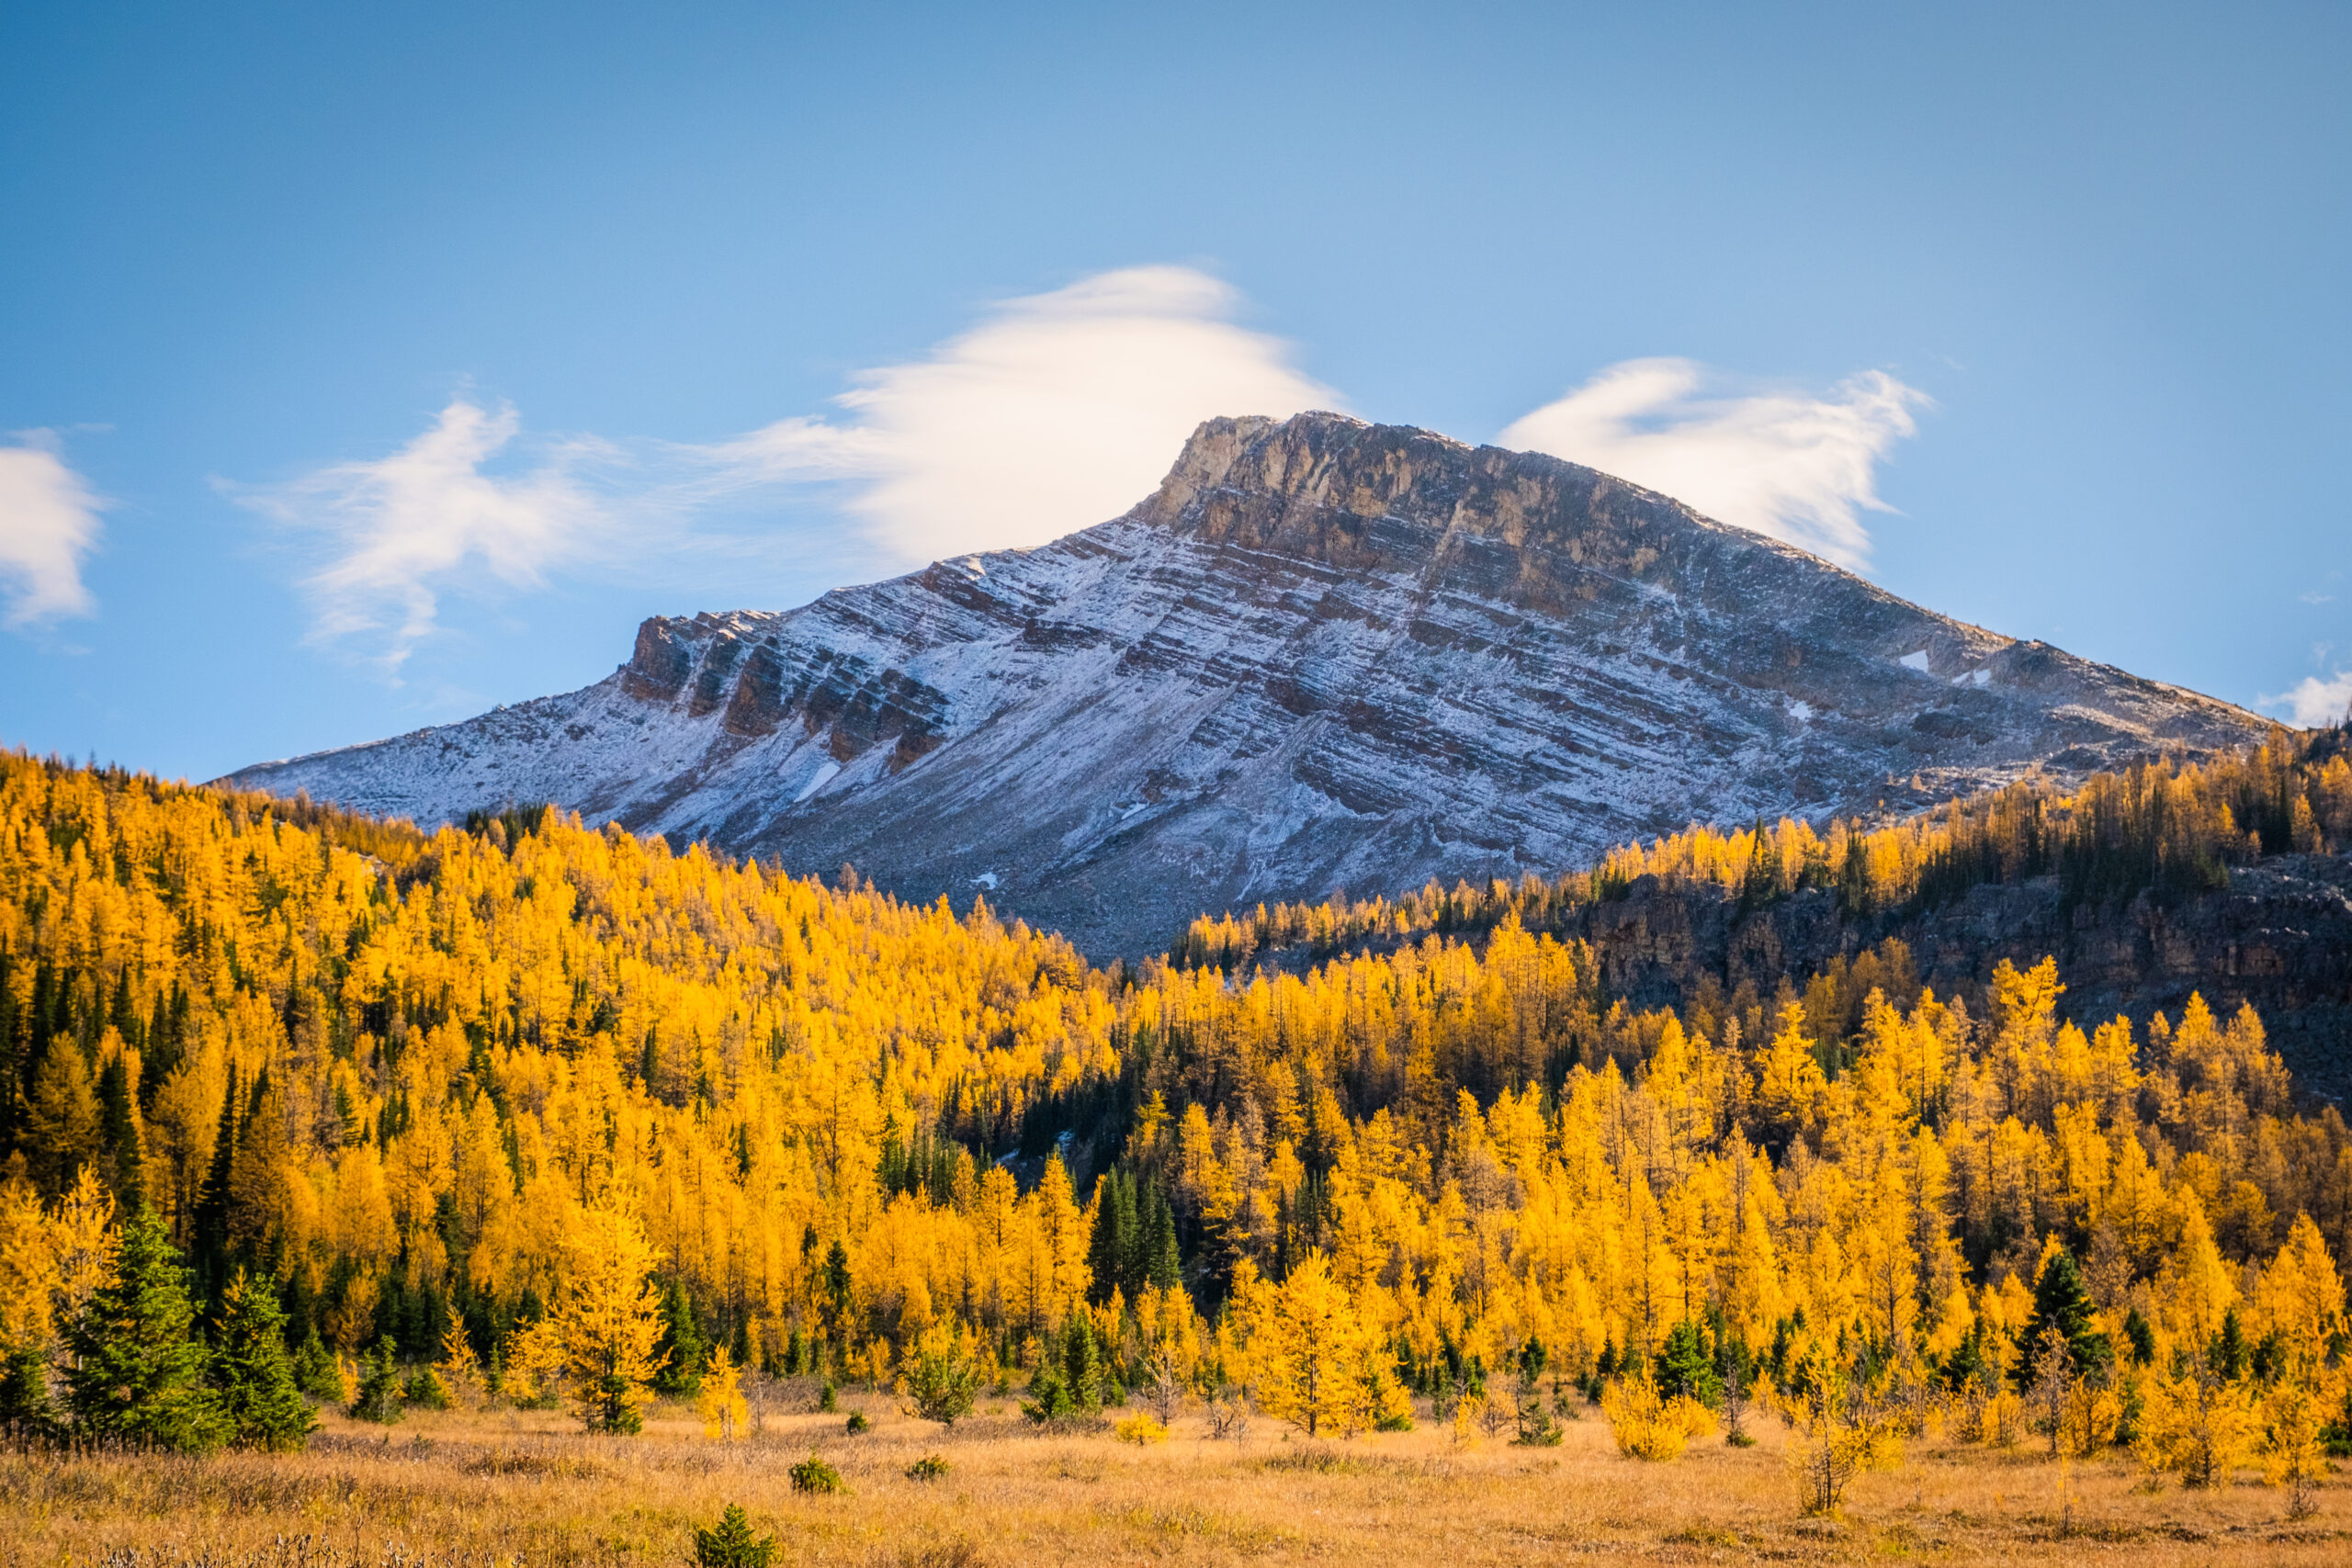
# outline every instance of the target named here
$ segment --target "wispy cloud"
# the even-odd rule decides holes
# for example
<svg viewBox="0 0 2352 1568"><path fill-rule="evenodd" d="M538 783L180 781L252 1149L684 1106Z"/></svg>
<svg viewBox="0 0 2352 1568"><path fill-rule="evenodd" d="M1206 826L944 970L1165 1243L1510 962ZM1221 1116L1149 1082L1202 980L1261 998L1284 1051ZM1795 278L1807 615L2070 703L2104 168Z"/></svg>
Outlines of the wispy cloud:
<svg viewBox="0 0 2352 1568"><path fill-rule="evenodd" d="M489 586L536 587L552 567L582 564L609 522L606 505L582 470L613 455L604 443L579 439L525 442L526 460L513 473L488 472L488 465L517 445L520 417L510 404L487 409L462 395L447 404L425 432L385 457L333 464L278 485L221 485L242 503L320 537L328 559L301 581L311 608L313 642L361 644L395 676L419 641L435 630L443 592Z"/></svg>
<svg viewBox="0 0 2352 1568"><path fill-rule="evenodd" d="M2331 677L2308 676L2288 693L2274 695L2266 694L2257 699L2260 707L2286 710L2289 722L2301 728L2335 725L2352 716L2352 671L2339 671Z"/></svg>
<svg viewBox="0 0 2352 1568"><path fill-rule="evenodd" d="M101 513L107 503L63 460L55 433L45 429L15 433L12 445L0 446L0 592L7 605L0 623L19 631L62 618L93 615L96 604L81 577L82 560L98 542Z"/></svg>
<svg viewBox="0 0 2352 1568"><path fill-rule="evenodd" d="M490 586L532 587L557 571L607 571L625 560L742 558L751 541L719 528L717 514L777 502L796 488L835 483L886 566L1045 541L1118 514L1151 491L1194 425L1216 413L1286 413L1342 401L1292 367L1284 344L1236 324L1239 296L1226 284L1191 268L1148 267L1106 273L1049 293L1008 300L923 359L859 372L831 416L792 416L731 439L707 444L529 437L514 408L456 397L420 436L384 457L333 464L277 485L220 485L240 502L314 537L328 558L304 580L315 642L367 648L393 675L436 626L444 596Z"/></svg>
<svg viewBox="0 0 2352 1568"><path fill-rule="evenodd" d="M1239 298L1230 287L1193 268L1157 266L1108 272L1056 291L1001 303L980 325L941 344L925 359L861 372L834 419L789 418L733 441L679 452L709 465L714 481L731 485L812 479L854 479L847 506L894 556L914 561L988 548L1036 545L1121 513L1151 490L1198 422L1219 413L1285 415L1311 407L1341 408L1342 399L1294 367L1285 344L1236 324Z"/></svg>
<svg viewBox="0 0 2352 1568"><path fill-rule="evenodd" d="M1851 568L1867 562L1871 541L1860 513L1889 509L1876 496L1873 470L1894 443L1917 432L1913 410L1929 404L1926 395L1882 372L1866 372L1843 381L1826 396L1747 386L1685 358L1627 361L1603 371L1568 395L1518 420L1498 438L1502 446L1538 450L1599 469L1674 497L1716 520L1760 532Z"/></svg>
<svg viewBox="0 0 2352 1568"><path fill-rule="evenodd" d="M1103 273L1054 291L1005 300L920 359L859 371L828 412L790 417L710 444L530 436L514 407L457 396L413 441L385 457L332 464L282 483L221 488L314 540L323 558L305 578L314 641L363 649L394 675L437 626L447 596L536 586L550 575L642 573L650 560L678 577L725 560L732 582L755 553L773 558L779 535L797 532L800 553L824 553L825 543L776 520L777 508L816 491L860 526L862 568L875 571L970 551L1041 544L1118 514L1151 491L1196 423L1210 416L1345 408L1345 399L1298 368L1287 344L1240 325L1241 297L1227 284L1192 268L1154 265ZM1685 360L1623 363L1510 427L1501 440L1581 461L1674 495L1706 513L1858 565L1869 547L1858 513L1877 507L1873 467L1894 441L1912 433L1922 395L1881 373L1855 377L1825 397L1736 387Z"/></svg>

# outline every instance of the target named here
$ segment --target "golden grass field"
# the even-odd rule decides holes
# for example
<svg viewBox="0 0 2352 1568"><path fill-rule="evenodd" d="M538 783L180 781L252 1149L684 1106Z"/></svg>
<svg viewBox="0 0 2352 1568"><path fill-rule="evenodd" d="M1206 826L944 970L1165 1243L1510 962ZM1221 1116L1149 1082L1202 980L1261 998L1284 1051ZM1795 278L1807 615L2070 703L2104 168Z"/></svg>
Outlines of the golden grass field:
<svg viewBox="0 0 2352 1568"><path fill-rule="evenodd" d="M1838 1518L1803 1517L1782 1427L1767 1417L1751 1450L1702 1438L1680 1461L1655 1466L1619 1456L1597 1411L1568 1424L1562 1446L1531 1450L1491 1438L1464 1450L1427 1420L1414 1432L1313 1444L1261 1418L1241 1441L1210 1439L1199 1420L1182 1420L1166 1444L1138 1449L1102 1433L1037 1435L1001 1395L952 1433L899 1414L888 1396L843 1396L842 1415L816 1415L806 1390L775 1389L752 1438L724 1447L707 1440L683 1409L658 1405L639 1438L585 1438L558 1412L414 1412L393 1428L358 1426L331 1413L308 1452L286 1457L0 1454L0 1561L10 1564L279 1565L690 1563L693 1532L735 1501L780 1542L776 1562L856 1564L1378 1562L1456 1567L1549 1561L2274 1564L2352 1563L2352 1492L2332 1477L2314 1517L2290 1524L2286 1495L2254 1480L2207 1494L2152 1488L2124 1456L2061 1469L2036 1447L1996 1453L1928 1438L1912 1443L1900 1472L1857 1476ZM815 1448L842 1472L849 1495L797 1495L786 1471ZM911 1481L905 1469L933 1452L953 1466L942 1480ZM865 1410L873 1430L847 1436L849 1411Z"/></svg>

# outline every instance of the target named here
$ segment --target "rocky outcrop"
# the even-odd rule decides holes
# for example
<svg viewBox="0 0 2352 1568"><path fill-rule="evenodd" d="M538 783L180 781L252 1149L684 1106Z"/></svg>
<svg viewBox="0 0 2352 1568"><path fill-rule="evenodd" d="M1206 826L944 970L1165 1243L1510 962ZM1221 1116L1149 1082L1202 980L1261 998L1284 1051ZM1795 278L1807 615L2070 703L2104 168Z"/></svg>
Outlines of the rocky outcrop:
<svg viewBox="0 0 2352 1568"><path fill-rule="evenodd" d="M2228 705L1934 615L1801 551L1703 519L1672 500L1575 465L1324 414L1204 423L1156 492L1126 515L1037 549L966 557L781 613L650 619L628 662L595 686L376 744L250 768L227 781L433 821L504 802L548 799L588 817L827 871L844 862L907 897L989 899L1104 956L1157 948L1198 910L1577 865L1612 843L1690 822L1917 807L2041 771L2065 778L2155 753L2199 757L2257 737L2265 722Z"/></svg>

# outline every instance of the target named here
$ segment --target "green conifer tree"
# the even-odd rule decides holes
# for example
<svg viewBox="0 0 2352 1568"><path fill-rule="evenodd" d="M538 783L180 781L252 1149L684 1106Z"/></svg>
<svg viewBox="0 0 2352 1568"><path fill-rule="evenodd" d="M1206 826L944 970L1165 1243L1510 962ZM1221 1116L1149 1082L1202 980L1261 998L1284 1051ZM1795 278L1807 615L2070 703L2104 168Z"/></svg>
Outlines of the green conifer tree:
<svg viewBox="0 0 2352 1568"><path fill-rule="evenodd" d="M1102 1178L1097 1190L1094 1221L1089 1246L1090 1299L1099 1304L1107 1302L1114 1288L1123 1289L1132 1297L1136 1281L1137 1236L1138 1225L1132 1181L1114 1169Z"/></svg>
<svg viewBox="0 0 2352 1568"><path fill-rule="evenodd" d="M1696 1319L1685 1317L1673 1327L1653 1359L1653 1371L1657 1392L1662 1398L1688 1397L1711 1405L1720 1395L1721 1387L1719 1375L1702 1325Z"/></svg>
<svg viewBox="0 0 2352 1568"><path fill-rule="evenodd" d="M2233 1382L2246 1376L2251 1359L2250 1348L2245 1339L2237 1308L2232 1305L2225 1313L2221 1329L2209 1340L2208 1363L2215 1375Z"/></svg>
<svg viewBox="0 0 2352 1568"><path fill-rule="evenodd" d="M0 1435L20 1440L45 1438L53 1434L57 1417L51 1402L43 1348L36 1344L10 1348L0 1359Z"/></svg>
<svg viewBox="0 0 2352 1568"><path fill-rule="evenodd" d="M300 1450L318 1424L304 1398L284 1341L282 1312L274 1291L264 1281L254 1281L240 1269L222 1296L220 1341L212 1359L213 1378L232 1445L280 1452Z"/></svg>
<svg viewBox="0 0 2352 1568"><path fill-rule="evenodd" d="M346 1396L342 1371L334 1354L322 1343L314 1325L293 1357L293 1367L298 1386L308 1395L323 1403L341 1403Z"/></svg>
<svg viewBox="0 0 2352 1568"><path fill-rule="evenodd" d="M185 1271L159 1215L143 1203L120 1225L114 1278L94 1292L66 1335L74 1364L67 1371L68 1400L77 1438L199 1452L218 1448L229 1433L213 1393L204 1385L205 1347L193 1326L194 1314Z"/></svg>
<svg viewBox="0 0 2352 1568"><path fill-rule="evenodd" d="M1182 1257L1175 1227L1172 1204L1155 1188L1152 1198L1148 1270L1148 1282L1160 1290L1173 1290L1182 1283Z"/></svg>
<svg viewBox="0 0 2352 1568"><path fill-rule="evenodd" d="M104 1173L119 1203L125 1206L136 1205L141 1192L141 1149L135 1119L128 1066L120 1055L110 1059L99 1076L97 1091L105 1159Z"/></svg>
<svg viewBox="0 0 2352 1568"><path fill-rule="evenodd" d="M2034 1310L2018 1343L2028 1348L2039 1346L2045 1330L2055 1327L2066 1341L2077 1378L2096 1378L2112 1363L2112 1348L2107 1336L2097 1327L2096 1308L2083 1282L2079 1268L2071 1253L2062 1250L2050 1259L2036 1285ZM2032 1356L2021 1356L2012 1379L2021 1390L2032 1381Z"/></svg>
<svg viewBox="0 0 2352 1568"><path fill-rule="evenodd" d="M708 1358L708 1342L701 1328L691 1298L680 1280L673 1278L664 1285L661 1308L662 1333L656 1354L667 1354L668 1360L654 1376L654 1386L660 1393L675 1397L688 1397L699 1392L703 1369Z"/></svg>
<svg viewBox="0 0 2352 1568"><path fill-rule="evenodd" d="M1104 1402L1107 1370L1092 1325L1084 1314L1073 1313L1066 1325L1064 1338L1063 1370L1071 1400L1078 1414L1091 1416L1099 1413Z"/></svg>
<svg viewBox="0 0 2352 1568"><path fill-rule="evenodd" d="M725 1510L717 1529L695 1530L695 1568L768 1568L777 1546L774 1537L755 1537L741 1506L730 1504Z"/></svg>
<svg viewBox="0 0 2352 1568"><path fill-rule="evenodd" d="M382 1336L363 1363L360 1387L348 1413L355 1418L387 1425L397 1423L403 1415L401 1381L395 1360L395 1345L390 1336Z"/></svg>

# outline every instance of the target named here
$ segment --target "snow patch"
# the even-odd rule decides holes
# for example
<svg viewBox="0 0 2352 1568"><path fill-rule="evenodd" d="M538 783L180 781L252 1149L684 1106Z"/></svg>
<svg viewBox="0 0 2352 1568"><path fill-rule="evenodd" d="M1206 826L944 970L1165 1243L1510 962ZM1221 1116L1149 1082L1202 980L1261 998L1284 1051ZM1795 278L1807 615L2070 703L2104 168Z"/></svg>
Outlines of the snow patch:
<svg viewBox="0 0 2352 1568"><path fill-rule="evenodd" d="M1926 649L1922 649L1901 658L1898 661L1904 666L1924 673L1929 671L1929 658Z"/></svg>
<svg viewBox="0 0 2352 1568"><path fill-rule="evenodd" d="M1815 712L1807 703L1802 700L1791 700L1788 710L1790 715L1801 723L1809 723Z"/></svg>
<svg viewBox="0 0 2352 1568"><path fill-rule="evenodd" d="M999 878L996 873L990 871L970 879L970 885L983 888L988 891L996 891L999 886Z"/></svg>
<svg viewBox="0 0 2352 1568"><path fill-rule="evenodd" d="M793 804L797 805L808 801L841 773L841 764L829 759L820 766L797 795Z"/></svg>

